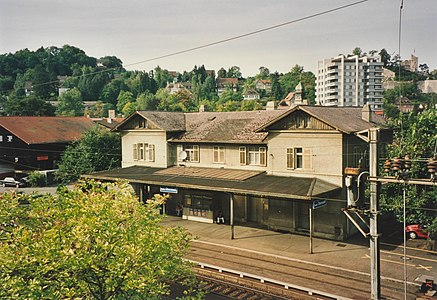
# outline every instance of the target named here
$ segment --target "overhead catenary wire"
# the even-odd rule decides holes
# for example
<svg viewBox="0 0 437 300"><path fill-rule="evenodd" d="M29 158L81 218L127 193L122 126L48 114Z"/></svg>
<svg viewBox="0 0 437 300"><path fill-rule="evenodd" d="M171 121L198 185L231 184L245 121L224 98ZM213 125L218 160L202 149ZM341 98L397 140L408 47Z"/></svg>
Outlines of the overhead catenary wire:
<svg viewBox="0 0 437 300"><path fill-rule="evenodd" d="M150 58L140 61L124 65L123 67L129 67L150 62L183 54L226 43L243 38L269 31L289 25L311 19L335 12L361 4L370 0L359 0L351 3L326 10L303 17L281 23L238 35L193 47ZM81 75L68 77L71 78L80 78L84 76L88 76L100 74L117 70L119 68L111 68L103 70L88 73ZM52 84L59 83L59 80L36 84L32 86L35 87Z"/></svg>

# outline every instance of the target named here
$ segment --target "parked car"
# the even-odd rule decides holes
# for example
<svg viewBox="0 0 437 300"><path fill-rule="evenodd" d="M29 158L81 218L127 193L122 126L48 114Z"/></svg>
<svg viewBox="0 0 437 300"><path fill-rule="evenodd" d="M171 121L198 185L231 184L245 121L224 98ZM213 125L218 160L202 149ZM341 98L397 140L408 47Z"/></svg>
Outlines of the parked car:
<svg viewBox="0 0 437 300"><path fill-rule="evenodd" d="M22 187L25 185L22 181L16 180L15 178L11 177L5 177L4 179L0 181L2 186L4 187L9 186Z"/></svg>
<svg viewBox="0 0 437 300"><path fill-rule="evenodd" d="M408 235L411 239L420 238L425 238L425 239L429 237L429 234L425 230L427 226L426 225L416 224L407 225L405 229Z"/></svg>

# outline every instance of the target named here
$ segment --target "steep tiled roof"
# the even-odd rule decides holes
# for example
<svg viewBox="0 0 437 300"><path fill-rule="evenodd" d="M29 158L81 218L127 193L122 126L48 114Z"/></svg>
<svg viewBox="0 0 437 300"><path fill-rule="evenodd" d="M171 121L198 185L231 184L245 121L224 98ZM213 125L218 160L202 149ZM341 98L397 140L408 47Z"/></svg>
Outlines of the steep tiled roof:
<svg viewBox="0 0 437 300"><path fill-rule="evenodd" d="M180 112L170 112L148 111L138 111L137 113L145 118L151 122L159 128L166 131L181 131L185 130L185 117L184 113Z"/></svg>
<svg viewBox="0 0 437 300"><path fill-rule="evenodd" d="M295 107L285 112L284 116L291 114L297 110L300 110L306 112L316 118L342 132L347 133L352 133L364 130L377 126L384 126L385 122L384 118L380 115L372 114L372 122L365 121L362 117L362 107L338 107L316 106L295 106ZM261 127L260 130L265 129L280 120L283 116L275 119Z"/></svg>
<svg viewBox="0 0 437 300"><path fill-rule="evenodd" d="M260 132L258 133L254 131L259 127L284 113L283 111L245 111L243 112L212 112L190 113L185 114L186 122L186 132L184 132L178 137L173 139L174 141L189 142L205 142L250 143L259 143L263 141L268 133Z"/></svg>
<svg viewBox="0 0 437 300"><path fill-rule="evenodd" d="M16 116L12 117L0 117L0 126L28 144L66 143L78 140L84 132L96 125L94 123L91 119L84 117L39 117Z"/></svg>
<svg viewBox="0 0 437 300"><path fill-rule="evenodd" d="M231 86L237 86L238 84L238 79L236 78L217 78L216 81L216 83L218 87Z"/></svg>
<svg viewBox="0 0 437 300"><path fill-rule="evenodd" d="M370 122L365 121L362 117L362 107L333 107L311 106L302 106L301 109L309 113L339 130L346 133L351 133L360 131L368 129L377 126L383 126L385 122L384 118L379 115L372 114L372 121Z"/></svg>

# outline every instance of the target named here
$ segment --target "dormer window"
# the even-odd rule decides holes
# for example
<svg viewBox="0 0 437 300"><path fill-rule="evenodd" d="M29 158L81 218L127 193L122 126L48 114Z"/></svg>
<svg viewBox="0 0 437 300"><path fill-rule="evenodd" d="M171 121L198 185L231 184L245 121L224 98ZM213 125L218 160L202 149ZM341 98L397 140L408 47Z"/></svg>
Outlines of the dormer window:
<svg viewBox="0 0 437 300"><path fill-rule="evenodd" d="M141 128L146 128L147 124L147 121L145 119L141 118L140 117L138 127Z"/></svg>

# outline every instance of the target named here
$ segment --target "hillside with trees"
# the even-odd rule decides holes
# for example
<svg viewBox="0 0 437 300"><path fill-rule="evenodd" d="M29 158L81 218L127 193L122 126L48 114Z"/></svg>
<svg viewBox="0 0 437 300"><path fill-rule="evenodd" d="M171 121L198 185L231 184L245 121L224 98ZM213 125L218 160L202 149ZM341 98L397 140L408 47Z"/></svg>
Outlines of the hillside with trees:
<svg viewBox="0 0 437 300"><path fill-rule="evenodd" d="M12 53L0 55L0 104L4 115L49 115L71 116L88 115L92 117L106 116L109 109L115 109L118 115L127 115L136 110L184 111L185 112L198 111L202 104L207 110L216 111L249 110L262 108L269 101L277 101L283 99L289 92L293 92L298 83L302 82L306 99L313 104L315 99L315 75L311 72L305 71L302 66L296 65L287 73L272 72L266 67L259 67L260 72L253 77L243 78L239 66L221 67L217 72L206 69L205 65L196 66L190 71L175 72L163 69L158 66L152 71L129 71L124 69L121 60L113 55L99 58L90 57L82 50L74 46L66 45L60 48L54 46L45 48L41 47L35 51L25 49ZM243 101L243 93L248 89L254 89L257 79L269 80L273 86L271 90L257 90L261 98L257 101ZM216 82L216 78L234 78L238 80L238 90L229 89L218 95ZM176 92L169 90L169 84L178 84L183 87ZM96 103L90 107L84 107L83 101Z"/></svg>

